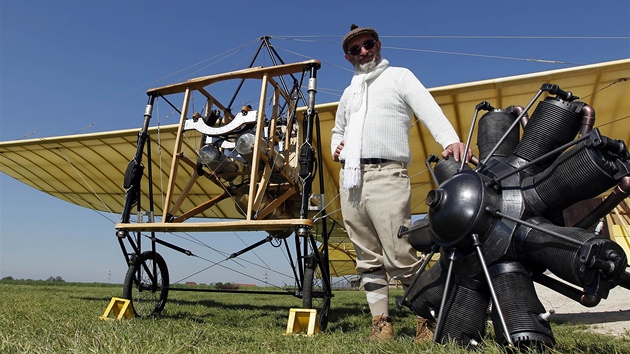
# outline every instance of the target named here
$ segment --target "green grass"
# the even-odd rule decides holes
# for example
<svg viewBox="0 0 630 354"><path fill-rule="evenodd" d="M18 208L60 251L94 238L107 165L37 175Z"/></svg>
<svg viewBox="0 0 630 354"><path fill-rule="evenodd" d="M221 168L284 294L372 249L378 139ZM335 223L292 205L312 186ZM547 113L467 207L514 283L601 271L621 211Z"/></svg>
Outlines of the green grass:
<svg viewBox="0 0 630 354"><path fill-rule="evenodd" d="M363 292L355 291L336 291L332 303L329 327L326 331L311 337L300 335L285 335L289 309L302 306L300 300L290 296L269 296L249 294L171 292L163 314L159 318L103 321L99 319L109 304L111 297L121 297L122 285L70 283L24 282L0 282L0 353L275 353L469 353L457 345L414 344L415 320L409 310L393 310L397 339L387 343L373 343L366 340L370 330L370 318ZM630 342L627 338L618 338L590 333L582 326L552 323L557 344L553 353L630 353ZM491 337L482 342L481 353L502 353L507 351L496 345ZM394 295L399 295L400 290L393 290Z"/></svg>

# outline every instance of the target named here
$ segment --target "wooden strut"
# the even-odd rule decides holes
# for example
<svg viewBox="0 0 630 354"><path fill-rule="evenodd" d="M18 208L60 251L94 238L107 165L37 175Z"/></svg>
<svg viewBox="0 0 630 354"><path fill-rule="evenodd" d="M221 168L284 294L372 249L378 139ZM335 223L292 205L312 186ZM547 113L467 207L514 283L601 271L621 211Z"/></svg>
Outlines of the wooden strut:
<svg viewBox="0 0 630 354"><path fill-rule="evenodd" d="M281 219L277 220L244 220L230 221L208 222L172 223L157 222L151 223L120 223L115 226L117 230L136 231L165 232L218 231L283 231L290 227L300 227L302 226L313 227L314 221L310 219Z"/></svg>

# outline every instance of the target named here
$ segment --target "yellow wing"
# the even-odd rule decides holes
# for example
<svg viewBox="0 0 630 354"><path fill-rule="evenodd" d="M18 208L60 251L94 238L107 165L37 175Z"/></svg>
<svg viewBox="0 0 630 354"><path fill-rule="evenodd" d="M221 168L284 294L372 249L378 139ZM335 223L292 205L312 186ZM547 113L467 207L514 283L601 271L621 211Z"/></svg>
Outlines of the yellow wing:
<svg viewBox="0 0 630 354"><path fill-rule="evenodd" d="M595 127L599 128L602 134L614 139L624 140L628 145L630 138L630 59L615 61L565 69L438 87L430 91L456 130L463 142L468 136L476 104L486 100L494 107L505 108L511 105L526 106L545 82L559 85L564 91L570 91L595 109L596 113ZM425 162L430 154L439 155L443 149L434 141L427 129L418 123L413 126L410 138L413 162L409 168L412 184L412 214L425 214L428 210L424 201L428 191L434 188ZM338 179L340 164L332 162L330 151L330 132L333 126L337 103L316 105L321 122L324 161L326 197L331 204L327 209L336 211L339 207L338 199L332 201L338 189ZM476 146L476 134L472 134L471 147L474 153ZM341 220L338 212L332 216Z"/></svg>
<svg viewBox="0 0 630 354"><path fill-rule="evenodd" d="M135 155L139 129L132 129L90 134L0 142L0 171L38 190L74 204L95 210L122 213L125 196L123 180L128 161ZM510 105L527 105L544 83L558 84L564 91L570 91L595 109L597 116L595 125L605 136L630 142L630 81L630 59L615 61L566 69L438 87L430 90L463 140L468 136L475 106L482 101L487 101L495 107L504 108ZM323 164L318 172L322 174L324 185L324 204L330 217L336 221L329 242L330 247L338 249L344 262L346 257L353 261L354 254L343 229L338 194L340 165L332 161L330 154L330 132L333 126L337 102L317 104L321 133L321 152ZM413 125L411 136L413 162L409 171L412 178L412 210L414 214L426 213L425 197L433 185L425 163L430 154L439 155L442 149L434 141L426 129L419 123ZM150 127L153 168L152 188L155 196L163 195L167 185L179 125ZM195 183L180 207L186 211L222 192L220 187L212 183ZM234 219L243 218L232 202L205 211L196 216L209 218ZM175 181L174 189L176 194L187 188L192 167L182 167L191 169ZM184 149L194 150L198 148L199 141L183 141ZM160 203L155 204L156 215L164 214ZM149 189L146 178L142 187L145 197ZM314 193L319 191L319 179L315 178ZM473 133L471 145L474 151L477 137ZM354 267L345 267L338 276ZM148 206L146 197L140 202Z"/></svg>

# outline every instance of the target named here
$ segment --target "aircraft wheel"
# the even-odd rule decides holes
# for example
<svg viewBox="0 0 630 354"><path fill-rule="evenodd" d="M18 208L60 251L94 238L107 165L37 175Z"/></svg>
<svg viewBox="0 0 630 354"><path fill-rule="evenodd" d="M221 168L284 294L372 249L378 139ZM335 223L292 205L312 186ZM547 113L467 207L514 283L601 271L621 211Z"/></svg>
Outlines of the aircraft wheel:
<svg viewBox="0 0 630 354"><path fill-rule="evenodd" d="M169 276L167 266L165 261L160 254L152 251L145 251L140 256L136 256L133 262L129 267L125 277L123 292L123 298L131 300L132 307L137 317L151 317L159 314L163 309L168 298Z"/></svg>
<svg viewBox="0 0 630 354"><path fill-rule="evenodd" d="M304 273L303 288L303 308L312 308L317 309L317 314L320 330L324 331L326 329L328 321L328 315L330 307L331 295L331 291L328 285L321 277L321 266L316 260L315 256L311 254L306 262Z"/></svg>

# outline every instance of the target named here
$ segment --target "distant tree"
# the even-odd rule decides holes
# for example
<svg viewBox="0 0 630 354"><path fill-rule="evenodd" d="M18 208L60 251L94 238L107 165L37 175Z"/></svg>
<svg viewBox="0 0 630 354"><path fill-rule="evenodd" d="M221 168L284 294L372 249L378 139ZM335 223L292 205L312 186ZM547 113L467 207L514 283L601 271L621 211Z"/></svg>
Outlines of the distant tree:
<svg viewBox="0 0 630 354"><path fill-rule="evenodd" d="M49 277L46 281L51 282L65 282L65 281L61 276L51 277L53 276Z"/></svg>
<svg viewBox="0 0 630 354"><path fill-rule="evenodd" d="M215 289L230 290L235 290L239 288L240 287L236 284L232 284L231 282L224 283L220 282L215 283Z"/></svg>
<svg viewBox="0 0 630 354"><path fill-rule="evenodd" d="M11 276L8 276L1 279L4 281L11 281L15 279Z"/></svg>

